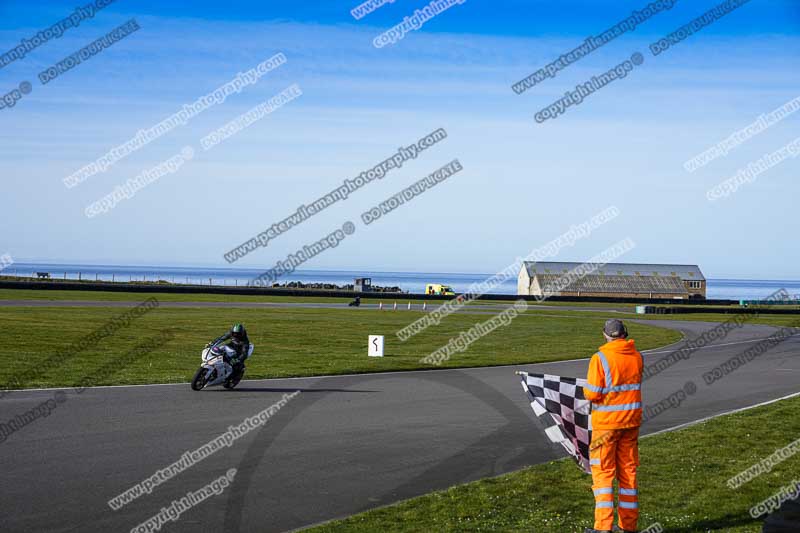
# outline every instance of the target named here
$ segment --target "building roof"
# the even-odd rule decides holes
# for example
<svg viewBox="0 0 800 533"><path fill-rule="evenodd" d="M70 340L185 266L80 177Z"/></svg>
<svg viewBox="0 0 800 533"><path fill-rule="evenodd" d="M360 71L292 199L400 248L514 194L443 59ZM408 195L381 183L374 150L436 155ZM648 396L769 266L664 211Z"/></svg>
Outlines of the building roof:
<svg viewBox="0 0 800 533"><path fill-rule="evenodd" d="M570 280L569 285L563 286L563 274L536 274L540 286L543 291L556 293L565 292L608 293L612 294L619 293L645 293L683 295L687 295L688 291L680 278L673 276L661 276L601 275L593 274Z"/></svg>
<svg viewBox="0 0 800 533"><path fill-rule="evenodd" d="M608 263L597 269L596 274L600 275L629 276L676 276L684 280L706 280L698 265L641 264L627 263ZM526 262L524 264L528 274L532 279L535 274L556 274L560 275L570 271L582 264L578 262Z"/></svg>

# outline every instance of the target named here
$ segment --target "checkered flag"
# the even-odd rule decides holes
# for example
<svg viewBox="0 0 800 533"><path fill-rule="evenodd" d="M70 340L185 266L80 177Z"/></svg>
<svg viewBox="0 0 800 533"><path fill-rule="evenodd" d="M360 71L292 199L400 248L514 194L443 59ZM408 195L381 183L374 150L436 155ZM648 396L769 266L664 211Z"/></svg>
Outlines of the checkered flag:
<svg viewBox="0 0 800 533"><path fill-rule="evenodd" d="M587 380L546 374L530 374L526 372L516 372L521 376L523 388L529 396L532 409L546 428L545 432L552 442L561 444L585 472L591 474L589 462L589 445L591 441L591 402L584 397L583 388Z"/></svg>

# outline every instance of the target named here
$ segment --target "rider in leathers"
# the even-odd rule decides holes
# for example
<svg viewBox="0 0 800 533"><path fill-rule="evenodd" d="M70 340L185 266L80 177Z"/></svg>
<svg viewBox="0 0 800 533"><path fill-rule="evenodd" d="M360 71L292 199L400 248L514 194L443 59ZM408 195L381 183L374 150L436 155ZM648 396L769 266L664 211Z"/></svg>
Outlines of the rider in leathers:
<svg viewBox="0 0 800 533"><path fill-rule="evenodd" d="M230 331L211 342L208 346L214 346L221 345L229 341L228 346L235 352L230 357L226 352L225 359L233 368L234 375L244 371L244 362L248 355L250 343L245 327L241 324L236 323Z"/></svg>

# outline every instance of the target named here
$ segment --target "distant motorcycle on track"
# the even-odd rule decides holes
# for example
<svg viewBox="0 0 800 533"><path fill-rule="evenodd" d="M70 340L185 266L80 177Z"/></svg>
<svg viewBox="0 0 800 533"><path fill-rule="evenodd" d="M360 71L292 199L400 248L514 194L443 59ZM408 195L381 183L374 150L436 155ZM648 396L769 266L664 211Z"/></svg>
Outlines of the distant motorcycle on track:
<svg viewBox="0 0 800 533"><path fill-rule="evenodd" d="M238 385L244 375L245 369L243 365L240 372L235 372L232 366L228 361L235 353L233 349L225 345L212 345L205 348L201 353L202 364L193 377L191 384L191 388L197 392L207 387L215 386L220 384L227 389L232 389ZM246 360L251 356L254 350L254 345L250 343Z"/></svg>

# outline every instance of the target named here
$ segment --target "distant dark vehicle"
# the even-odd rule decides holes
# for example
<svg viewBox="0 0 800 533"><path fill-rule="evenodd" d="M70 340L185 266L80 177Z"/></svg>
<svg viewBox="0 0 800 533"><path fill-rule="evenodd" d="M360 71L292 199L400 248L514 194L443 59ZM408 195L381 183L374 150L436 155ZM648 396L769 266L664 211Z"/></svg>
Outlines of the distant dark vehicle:
<svg viewBox="0 0 800 533"><path fill-rule="evenodd" d="M36 274L39 279L50 279L51 277L49 272L37 272Z"/></svg>
<svg viewBox="0 0 800 533"><path fill-rule="evenodd" d="M355 307L359 307L361 302L361 300L360 296L356 296L353 301L349 302L348 306Z"/></svg>

